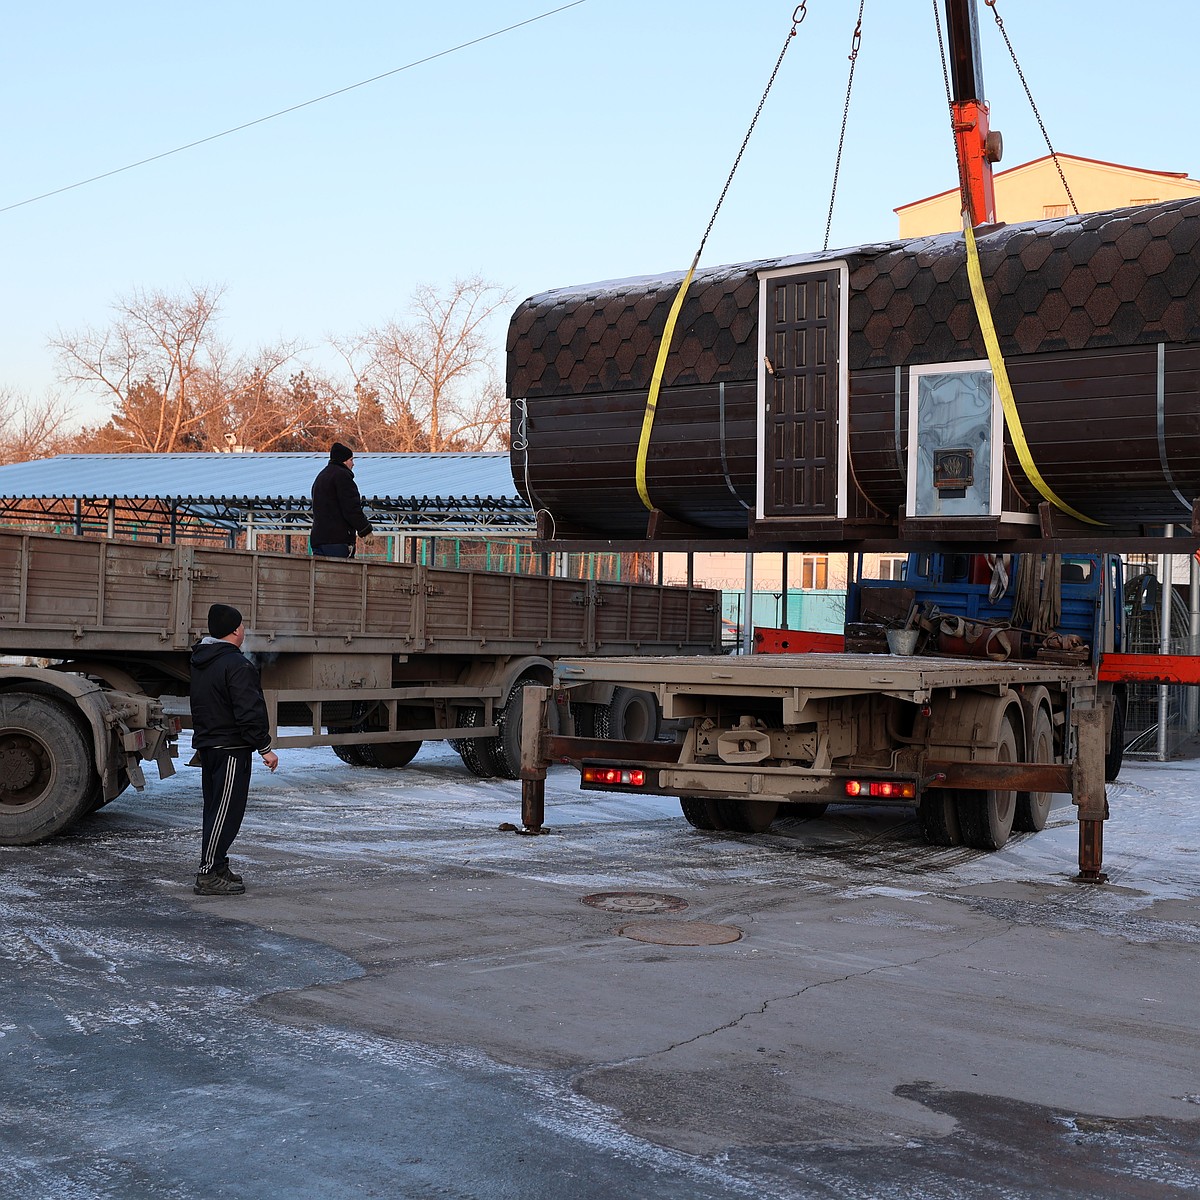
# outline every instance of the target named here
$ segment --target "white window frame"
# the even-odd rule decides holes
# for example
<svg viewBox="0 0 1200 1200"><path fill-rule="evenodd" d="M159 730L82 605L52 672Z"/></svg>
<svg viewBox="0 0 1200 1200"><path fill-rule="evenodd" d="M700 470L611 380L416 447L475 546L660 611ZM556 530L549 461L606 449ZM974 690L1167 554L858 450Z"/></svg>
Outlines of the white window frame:
<svg viewBox="0 0 1200 1200"><path fill-rule="evenodd" d="M918 435L918 382L921 376L987 371L992 379L991 445L990 460L989 517L996 517L1007 523L1037 524L1037 514L1003 511L1004 460L1003 455L1005 425L1003 407L990 361L984 359L909 366L908 451L906 466L907 470L906 515L916 517L916 507Z"/></svg>

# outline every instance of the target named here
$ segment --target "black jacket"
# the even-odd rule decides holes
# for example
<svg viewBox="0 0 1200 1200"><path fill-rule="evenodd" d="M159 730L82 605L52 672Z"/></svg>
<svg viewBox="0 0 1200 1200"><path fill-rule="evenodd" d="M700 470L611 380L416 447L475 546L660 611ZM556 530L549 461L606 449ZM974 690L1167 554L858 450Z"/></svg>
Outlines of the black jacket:
<svg viewBox="0 0 1200 1200"><path fill-rule="evenodd" d="M313 546L329 544L354 544L356 534L365 537L372 533L372 528L363 511L361 497L351 469L341 464L330 462L317 476L312 486L313 524L310 539Z"/></svg>
<svg viewBox="0 0 1200 1200"><path fill-rule="evenodd" d="M194 748L251 748L263 754L272 747L269 720L257 669L232 643L222 640L203 640L192 648L190 690Z"/></svg>

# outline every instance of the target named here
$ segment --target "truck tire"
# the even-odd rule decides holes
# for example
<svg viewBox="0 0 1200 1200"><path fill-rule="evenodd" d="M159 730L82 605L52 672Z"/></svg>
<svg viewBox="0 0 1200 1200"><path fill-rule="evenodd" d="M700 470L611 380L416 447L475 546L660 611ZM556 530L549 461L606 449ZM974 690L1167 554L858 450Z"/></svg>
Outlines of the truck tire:
<svg viewBox="0 0 1200 1200"><path fill-rule="evenodd" d="M88 737L64 707L46 696L15 692L0 694L0 845L29 845L45 840L64 830L91 807L98 781Z"/></svg>
<svg viewBox="0 0 1200 1200"><path fill-rule="evenodd" d="M584 738L607 739L611 738L610 715L610 705L600 705L588 703L580 703L571 705L576 736Z"/></svg>
<svg viewBox="0 0 1200 1200"><path fill-rule="evenodd" d="M1124 704L1120 698L1114 698L1114 708L1108 748L1105 755L1104 768L1106 782L1112 782L1117 779L1123 763L1125 728L1125 717Z"/></svg>
<svg viewBox="0 0 1200 1200"><path fill-rule="evenodd" d="M659 727L659 710L655 695L645 691L621 687L617 687L608 708L608 721L609 731L607 736L617 740L651 742L657 739Z"/></svg>
<svg viewBox="0 0 1200 1200"><path fill-rule="evenodd" d="M1052 792L1020 792L1018 796L1012 829L1021 832L1037 832L1045 828L1051 806ZM1055 762L1053 728L1049 712L1043 707L1039 707L1033 726L1032 738L1026 761L1038 763L1051 763Z"/></svg>
<svg viewBox="0 0 1200 1200"><path fill-rule="evenodd" d="M496 775L506 779L515 780L520 778L521 743L522 737L524 690L530 686L538 685L540 681L531 675L517 680L498 718L500 733L491 749L491 757ZM549 706L548 718L553 725L556 719L556 707L552 702Z"/></svg>
<svg viewBox="0 0 1200 1200"><path fill-rule="evenodd" d="M932 845L947 847L960 845L963 841L958 812L958 799L961 793L951 789L932 789L923 793L917 812L918 819L925 841Z"/></svg>
<svg viewBox="0 0 1200 1200"><path fill-rule="evenodd" d="M423 744L421 740L375 743L364 743L355 747L363 764L369 767L387 769L402 768L410 763Z"/></svg>
<svg viewBox="0 0 1200 1200"><path fill-rule="evenodd" d="M783 815L803 820L817 819L824 815L830 805L826 802L802 802L788 805Z"/></svg>
<svg viewBox="0 0 1200 1200"><path fill-rule="evenodd" d="M998 850L1006 843L1012 830L1016 809L1017 795L1015 791L988 790L984 792L963 790L958 801L958 814L964 843L973 848L983 850ZM1017 737L1011 722L1006 718L1002 719L997 741L995 762L1017 762Z"/></svg>
<svg viewBox="0 0 1200 1200"><path fill-rule="evenodd" d="M331 746L334 753L339 759L348 765L355 766L367 766L361 755L363 747L359 744L340 744Z"/></svg>
<svg viewBox="0 0 1200 1200"><path fill-rule="evenodd" d="M685 819L695 828L708 832L724 831L725 825L717 807L717 801L703 797L680 797L680 806Z"/></svg>
<svg viewBox="0 0 1200 1200"><path fill-rule="evenodd" d="M736 832L749 833L759 833L767 831L778 815L779 802L724 798L716 800L717 809L726 829Z"/></svg>
<svg viewBox="0 0 1200 1200"><path fill-rule="evenodd" d="M493 778L496 773L487 744L495 739L470 738L452 739L452 745L470 772L480 778ZM474 728L482 725L483 709L478 707L458 709L457 726L466 729Z"/></svg>

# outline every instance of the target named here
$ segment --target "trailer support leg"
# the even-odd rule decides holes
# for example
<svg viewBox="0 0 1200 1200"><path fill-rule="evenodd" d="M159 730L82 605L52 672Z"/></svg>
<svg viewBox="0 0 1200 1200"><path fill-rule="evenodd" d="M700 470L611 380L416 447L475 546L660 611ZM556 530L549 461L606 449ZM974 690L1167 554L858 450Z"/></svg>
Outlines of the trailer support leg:
<svg viewBox="0 0 1200 1200"><path fill-rule="evenodd" d="M1104 779L1105 724L1103 710L1099 708L1076 708L1072 716L1076 726L1077 752L1073 781L1073 800L1078 809L1079 831L1078 874L1073 877L1074 882L1096 884L1106 882L1108 877L1103 871L1103 825L1109 814Z"/></svg>
<svg viewBox="0 0 1200 1200"><path fill-rule="evenodd" d="M533 834L543 833L545 784L547 764L544 751L544 740L548 735L548 719L547 708L549 689L543 686L530 686L524 689L522 701L521 764L520 772L522 801L522 833Z"/></svg>
<svg viewBox="0 0 1200 1200"><path fill-rule="evenodd" d="M1081 818L1079 822L1079 873L1073 877L1074 881L1084 883L1104 883L1108 877L1101 869L1103 857L1103 820Z"/></svg>
<svg viewBox="0 0 1200 1200"><path fill-rule="evenodd" d="M545 781L544 777L539 779L522 779L522 824L524 832L533 833L541 832L544 821L544 797Z"/></svg>

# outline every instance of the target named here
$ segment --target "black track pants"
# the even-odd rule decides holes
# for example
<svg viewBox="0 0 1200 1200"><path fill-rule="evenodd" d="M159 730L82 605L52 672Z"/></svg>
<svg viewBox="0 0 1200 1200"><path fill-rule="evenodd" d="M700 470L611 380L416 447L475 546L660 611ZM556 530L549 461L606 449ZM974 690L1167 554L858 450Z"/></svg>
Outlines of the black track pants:
<svg viewBox="0 0 1200 1200"><path fill-rule="evenodd" d="M203 812L201 873L210 873L226 861L229 849L240 829L246 808L251 772L252 748L236 749L217 748L200 750L202 774Z"/></svg>

